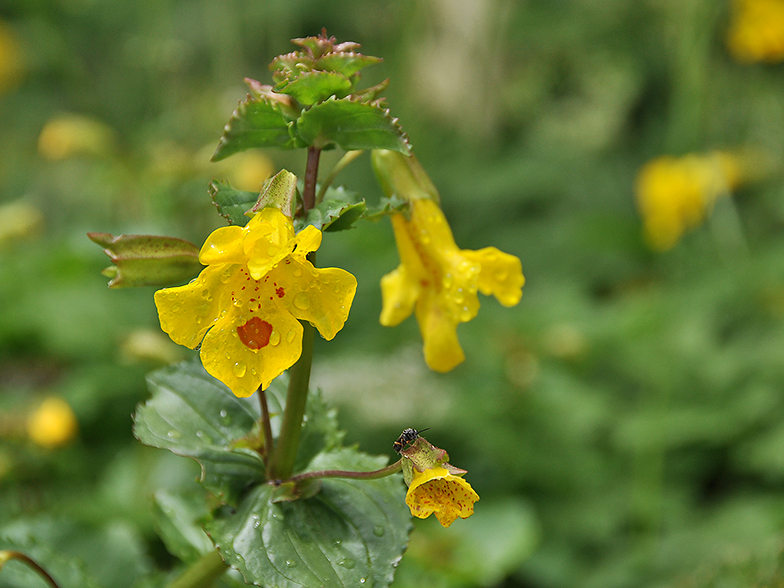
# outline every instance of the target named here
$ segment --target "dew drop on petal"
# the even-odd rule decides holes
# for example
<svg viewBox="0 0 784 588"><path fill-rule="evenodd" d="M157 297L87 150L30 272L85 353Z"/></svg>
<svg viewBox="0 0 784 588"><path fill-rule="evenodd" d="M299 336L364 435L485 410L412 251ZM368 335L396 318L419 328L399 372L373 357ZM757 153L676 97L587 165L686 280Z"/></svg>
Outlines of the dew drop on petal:
<svg viewBox="0 0 784 588"><path fill-rule="evenodd" d="M297 277L301 277L303 272L302 272L301 268L295 268L293 272L293 276L299 278Z"/></svg>
<svg viewBox="0 0 784 588"><path fill-rule="evenodd" d="M494 275L495 279L500 282L505 281L508 275L508 271L504 268L499 268L495 270Z"/></svg>
<svg viewBox="0 0 784 588"><path fill-rule="evenodd" d="M241 361L236 363L235 363L232 369L233 372L236 377L240 378L244 376L246 372L247 368L246 364Z"/></svg>
<svg viewBox="0 0 784 588"><path fill-rule="evenodd" d="M171 312L175 313L179 312L179 311L181 307L179 303L174 303L171 308Z"/></svg>
<svg viewBox="0 0 784 588"><path fill-rule="evenodd" d="M290 343L295 339L296 333L294 329L292 329L287 333L286 338L287 342Z"/></svg>
<svg viewBox="0 0 784 588"><path fill-rule="evenodd" d="M266 253L269 257L273 257L277 255L277 254L280 250L280 248L273 245L270 245L267 249Z"/></svg>
<svg viewBox="0 0 784 588"><path fill-rule="evenodd" d="M277 330L273 330L269 338L269 344L272 346L276 346L280 343L281 339L281 335L280 334Z"/></svg>
<svg viewBox="0 0 784 588"><path fill-rule="evenodd" d="M471 312L467 306L465 306L461 309L460 314L460 319L462 322L466 322L471 320L472 316Z"/></svg>
<svg viewBox="0 0 784 588"><path fill-rule="evenodd" d="M300 292L295 296L293 301L294 305L301 310L305 310L309 308L310 304L310 296L304 292Z"/></svg>
<svg viewBox="0 0 784 588"><path fill-rule="evenodd" d="M451 273L446 273L443 278L442 283L443 287L446 289L450 289L453 283L453 277Z"/></svg>
<svg viewBox="0 0 784 588"><path fill-rule="evenodd" d="M231 275L231 268L227 268L227 269L223 271L219 278L221 282L221 283L225 284L230 281Z"/></svg>

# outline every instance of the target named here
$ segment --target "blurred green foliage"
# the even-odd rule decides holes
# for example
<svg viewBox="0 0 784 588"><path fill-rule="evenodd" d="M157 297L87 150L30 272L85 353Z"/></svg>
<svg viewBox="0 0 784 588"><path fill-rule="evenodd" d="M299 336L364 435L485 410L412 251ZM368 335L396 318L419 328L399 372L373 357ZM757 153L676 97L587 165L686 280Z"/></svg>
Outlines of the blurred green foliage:
<svg viewBox="0 0 784 588"><path fill-rule="evenodd" d="M0 83L0 205L17 207L0 218L0 544L84 561L84 568L62 570L73 581L108 586L156 585L176 563L155 533L151 493L188 491L199 471L196 464L142 446L132 438L130 413L147 395L143 374L186 353L159 334L151 289L109 291L99 271L108 263L85 232L166 234L199 243L221 223L206 191L210 179L242 176L241 163L208 164L226 120L245 93L242 77L269 81L266 65L274 55L293 49L288 40L321 31L362 44L364 53L385 58L365 75L368 86L390 76L389 104L439 191L460 248L494 246L520 257L527 280L522 303L511 311L486 298L478 317L458 331L468 360L447 376L427 372L414 319L392 330L380 327L378 279L399 264L388 222L369 224L325 238L318 262L345 268L359 277L358 292L347 325L330 346L318 341L313 380L340 410L341 428L368 453L388 453L403 427L430 428L428 439L447 450L480 495L475 516L444 531L420 520L397 575L400 586L641 587L676 586L769 586L783 581L778 560L784 525L784 186L779 170L784 152L784 65L737 65L723 45L730 6L713 0L526 0L394 0L361 1L7 0L0 3L0 73L13 72ZM633 199L634 176L642 163L659 155L747 147L762 151L770 163L761 177L718 205L710 221L665 254L645 250ZM50 393L64 397L75 410L81 433L71 445L54 451L37 448L24 436L23 419ZM365 157L336 179L372 203L381 197ZM302 153L266 152L250 165L303 172ZM9 567L0 574L0 586L28 586ZM341 153L324 152L322 176Z"/></svg>

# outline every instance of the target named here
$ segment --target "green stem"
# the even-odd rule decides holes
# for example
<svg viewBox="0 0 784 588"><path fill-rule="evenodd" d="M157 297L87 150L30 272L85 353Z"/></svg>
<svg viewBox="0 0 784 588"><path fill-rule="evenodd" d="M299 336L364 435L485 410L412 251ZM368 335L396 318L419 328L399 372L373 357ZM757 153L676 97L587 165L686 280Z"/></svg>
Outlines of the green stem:
<svg viewBox="0 0 784 588"><path fill-rule="evenodd" d="M382 478L396 473L402 470L402 458L396 462L384 468L378 470L367 472L348 471L338 470L327 470L307 472L291 477L288 481L298 482L306 479L329 478L339 478L362 479L369 480Z"/></svg>
<svg viewBox="0 0 784 588"><path fill-rule="evenodd" d="M208 588L212 586L215 580L224 574L230 568L224 562L217 550L213 550L205 554L187 569L183 574L170 584L168 588Z"/></svg>
<svg viewBox="0 0 784 588"><path fill-rule="evenodd" d="M331 184L338 173L344 169L348 165L362 154L364 150L353 150L345 153L342 158L338 161L322 183L315 199L315 204L317 205L322 202L328 188Z"/></svg>
<svg viewBox="0 0 784 588"><path fill-rule="evenodd" d="M261 422L264 438L265 449L263 455L266 467L268 463L270 454L271 454L274 448L274 443L272 434L268 404L265 391L259 387L258 393L261 411Z"/></svg>
<svg viewBox="0 0 784 588"><path fill-rule="evenodd" d="M11 550L0 551L0 568L1 570L5 563L12 560L16 560L22 562L32 569L39 575L53 588L59 588L58 585L48 572L41 567L38 563L28 556L20 552Z"/></svg>

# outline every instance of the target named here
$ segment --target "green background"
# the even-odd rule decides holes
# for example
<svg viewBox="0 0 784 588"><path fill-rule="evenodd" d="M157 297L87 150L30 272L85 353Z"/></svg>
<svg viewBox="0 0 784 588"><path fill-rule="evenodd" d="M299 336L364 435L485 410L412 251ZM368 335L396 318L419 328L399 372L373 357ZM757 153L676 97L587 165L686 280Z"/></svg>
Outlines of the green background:
<svg viewBox="0 0 784 588"><path fill-rule="evenodd" d="M448 451L481 497L474 516L443 531L433 519L418 523L394 586L502 586L531 588L701 586L764 586L775 581L784 524L784 189L779 170L784 144L784 65L736 64L724 47L730 5L710 0L527 0L349 0L339 3L310 0L7 0L0 3L0 20L19 45L22 76L0 96L0 205L21 199L44 212L42 231L0 245L0 538L42 550L42 559L77 556L101 586L131 587L177 564L156 536L150 498L157 488L187 488L199 471L196 464L141 445L132 438L130 414L148 396L143 374L188 351L143 344L143 353L128 349L128 336L140 329L158 330L151 289L109 291L99 271L109 263L85 232L167 234L199 243L221 223L207 194L208 182L228 168L207 162L235 105L245 94L243 76L270 83L269 59L294 48L288 39L326 32L385 59L363 75L367 86L391 77L387 100L437 187L460 248L493 246L520 257L527 281L521 304L509 310L484 297L478 317L458 330L468 360L446 376L427 371L414 318L393 329L380 327L379 279L399 262L388 220L325 236L319 264L344 267L360 281L348 323L332 342L317 341L313 380L338 409L347 440L368 452L392 456L392 443L405 427L428 428L427 439ZM645 248L633 197L635 172L652 157L749 147L766 153L767 172L718 205L712 218L667 253L653 253ZM38 137L46 122L63 113L83 114L113 129L99 151L52 162L38 152ZM78 414L81 435L67 448L46 452L18 434L20 420L47 394L63 395ZM381 197L365 155L337 179L373 204ZM303 173L304 152L268 152L273 167ZM322 176L341 154L327 151L322 158Z"/></svg>

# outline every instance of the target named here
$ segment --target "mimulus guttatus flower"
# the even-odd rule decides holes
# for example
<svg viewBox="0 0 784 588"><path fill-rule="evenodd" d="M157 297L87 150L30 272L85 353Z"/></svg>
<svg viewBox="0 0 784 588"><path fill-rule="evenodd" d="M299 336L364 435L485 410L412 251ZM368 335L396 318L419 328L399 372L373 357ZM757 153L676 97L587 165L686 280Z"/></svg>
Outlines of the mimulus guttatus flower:
<svg viewBox="0 0 784 588"><path fill-rule="evenodd" d="M263 208L244 227L234 226L219 228L210 235L199 253L199 261L207 266L195 280L185 286L163 289L154 294L162 329L176 342L192 349L201 343L200 354L205 370L228 386L239 397L251 396L259 387L266 388L272 380L294 364L301 356L303 328L299 320L312 322L324 338L331 340L345 323L356 290L357 280L347 271L337 268L316 268L306 258L307 253L317 250L323 234L311 225L295 235L292 221L277 208Z"/></svg>
<svg viewBox="0 0 784 588"><path fill-rule="evenodd" d="M459 249L455 243L451 230L436 200L438 196L421 166L414 158L390 151L376 150L373 154L373 163L380 182L388 196L395 195L409 201L408 219L404 214L394 214L391 219L401 262L398 268L381 279L383 304L380 321L383 326L396 326L415 311L424 344L424 354L427 365L435 371L448 372L466 358L457 338L457 325L475 318L479 308L477 290L486 295L494 295L503 306L510 307L520 302L524 280L520 259L491 246L477 251Z"/></svg>
<svg viewBox="0 0 784 588"><path fill-rule="evenodd" d="M469 483L459 476L451 474L445 467L439 466L420 472L414 468L413 478L408 489L405 500L410 509L412 515L424 519L434 513L439 522L445 527L449 527L458 516L465 519L472 515L474 511L474 504L479 498L478 494L473 490Z"/></svg>
<svg viewBox="0 0 784 588"><path fill-rule="evenodd" d="M692 154L678 158L665 156L654 159L641 168L636 179L636 195L638 207L643 220L643 227L646 240L653 249L664 250L672 248L686 231L700 224L709 213L719 197L729 195L731 189L738 185L740 177L739 165L736 158L726 153L715 152L702 155Z"/></svg>
<svg viewBox="0 0 784 588"><path fill-rule="evenodd" d="M778 62L784 60L784 0L734 0L731 21L727 36L727 45L730 52L737 61L744 62Z"/></svg>

